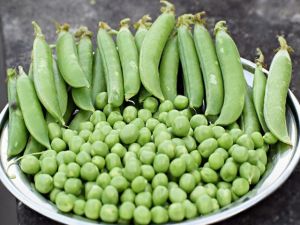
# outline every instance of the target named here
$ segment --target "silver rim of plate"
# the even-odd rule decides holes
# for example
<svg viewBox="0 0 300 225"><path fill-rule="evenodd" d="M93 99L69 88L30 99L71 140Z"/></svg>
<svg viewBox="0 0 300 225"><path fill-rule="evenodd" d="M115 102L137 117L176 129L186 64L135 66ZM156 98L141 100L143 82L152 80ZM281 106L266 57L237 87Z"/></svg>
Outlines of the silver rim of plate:
<svg viewBox="0 0 300 225"><path fill-rule="evenodd" d="M299 139L299 135L300 125L299 121L300 115L300 106L296 98L293 93L289 91L287 102L287 120L289 132L293 145L292 147L278 144L271 148L268 153L268 157L269 161L264 176L256 186L247 194L238 200L226 207L221 209L216 212L209 215L200 217L182 222L181 224L189 225L210 224L218 222L233 216L247 209L256 204L268 196L281 186L288 178L296 166L300 158ZM8 106L7 104L0 114L0 128L1 132L0 139L0 178L2 182L13 195L27 206L41 214L51 219L65 224L80 225L105 224L98 221L94 221L78 216L71 214L66 214L59 212L55 205L33 189L32 185L17 165L12 165L7 173L8 160L7 159L7 139L8 131L7 127L8 115ZM256 66L253 62L242 58L241 60L244 68L244 74L247 81L248 85L252 85L253 77L253 73ZM10 179L9 176L14 176L14 179ZM269 73L265 69L264 73Z"/></svg>

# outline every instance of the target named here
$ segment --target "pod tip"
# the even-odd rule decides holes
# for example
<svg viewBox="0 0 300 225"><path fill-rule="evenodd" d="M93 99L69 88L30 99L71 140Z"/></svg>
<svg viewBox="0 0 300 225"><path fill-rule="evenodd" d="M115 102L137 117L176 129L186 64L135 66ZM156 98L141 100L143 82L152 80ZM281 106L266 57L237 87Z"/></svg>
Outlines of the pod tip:
<svg viewBox="0 0 300 225"><path fill-rule="evenodd" d="M190 25L194 24L194 15L192 14L185 14L181 15L179 18L178 16L177 27L178 27L183 25L189 27L190 27Z"/></svg>
<svg viewBox="0 0 300 225"><path fill-rule="evenodd" d="M228 31L227 25L225 24L227 24L225 20L220 20L222 21L218 21L215 25L214 30L214 34L216 35L218 31L222 30L226 32Z"/></svg>
<svg viewBox="0 0 300 225"><path fill-rule="evenodd" d="M103 29L108 31L112 29L111 28L106 22L100 21L98 27L100 28L98 29Z"/></svg>
<svg viewBox="0 0 300 225"><path fill-rule="evenodd" d="M122 27L126 28L129 28L131 20L129 19L131 18L125 18L121 20L120 23L120 28L124 28Z"/></svg>
<svg viewBox="0 0 300 225"><path fill-rule="evenodd" d="M54 21L54 22L56 29L56 33L62 32L63 31L68 32L70 27L70 25L66 23L62 24L61 24L56 21Z"/></svg>
<svg viewBox="0 0 300 225"><path fill-rule="evenodd" d="M160 0L160 3L164 5L161 7L161 12L164 13L173 13L174 15L175 11L175 6L171 3L168 1L164 0Z"/></svg>
<svg viewBox="0 0 300 225"><path fill-rule="evenodd" d="M16 69L12 68L8 68L7 71L7 77L10 78L15 76L16 74Z"/></svg>
<svg viewBox="0 0 300 225"><path fill-rule="evenodd" d="M264 56L260 48L257 48L256 51L257 56L256 60L255 60L257 65L265 66L264 65Z"/></svg>
<svg viewBox="0 0 300 225"><path fill-rule="evenodd" d="M136 30L140 28L141 27L143 27L147 29L151 26L152 23L151 22L152 19L149 14L147 14L145 15L134 24L134 27Z"/></svg>
<svg viewBox="0 0 300 225"><path fill-rule="evenodd" d="M200 12L194 15L194 19L195 23L200 24L204 24L205 26L206 22L206 13L207 12L203 11L201 12Z"/></svg>
<svg viewBox="0 0 300 225"><path fill-rule="evenodd" d="M294 51L287 43L286 38L285 40L284 36L280 35L278 36L277 36L279 44L280 44L280 46L278 50L286 50L290 53L292 53Z"/></svg>
<svg viewBox="0 0 300 225"><path fill-rule="evenodd" d="M36 21L32 21L32 23L34 31L34 35L37 37L42 37L43 39L44 35L42 33L42 31L40 27Z"/></svg>
<svg viewBox="0 0 300 225"><path fill-rule="evenodd" d="M75 35L76 38L89 37L90 39L93 35L93 31L92 33L88 28L89 27L84 26L80 26L78 30L76 31L74 35Z"/></svg>

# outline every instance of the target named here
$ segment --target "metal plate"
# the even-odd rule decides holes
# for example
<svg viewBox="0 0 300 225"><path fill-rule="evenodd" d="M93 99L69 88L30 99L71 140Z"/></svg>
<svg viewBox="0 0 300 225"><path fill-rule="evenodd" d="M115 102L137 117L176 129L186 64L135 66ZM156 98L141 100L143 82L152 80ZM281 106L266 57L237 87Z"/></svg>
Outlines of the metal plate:
<svg viewBox="0 0 300 225"><path fill-rule="evenodd" d="M281 144L272 147L268 154L269 160L265 174L260 181L248 194L226 207L210 215L198 217L192 220L185 221L180 224L188 225L212 224L230 217L239 213L247 209L256 204L280 187L287 179L294 169L298 162L300 157L299 140L299 134L300 126L299 122L300 114L300 107L298 101L291 91L289 91L287 102L287 120L290 136L294 147L288 147ZM8 107L6 106L0 114L0 128L1 132L0 139L0 179L9 191L18 199L29 207L41 214L54 220L62 223L76 225L81 225L104 224L71 214L64 214L58 211L53 203L49 201L35 190L25 175L21 172L19 167L16 165L11 166L7 174L7 168L8 164L7 157L7 139L8 131L7 127L8 115ZM249 85L252 85L253 77L253 72L255 68L255 64L242 58L245 76ZM9 176L15 176L15 179L10 179Z"/></svg>

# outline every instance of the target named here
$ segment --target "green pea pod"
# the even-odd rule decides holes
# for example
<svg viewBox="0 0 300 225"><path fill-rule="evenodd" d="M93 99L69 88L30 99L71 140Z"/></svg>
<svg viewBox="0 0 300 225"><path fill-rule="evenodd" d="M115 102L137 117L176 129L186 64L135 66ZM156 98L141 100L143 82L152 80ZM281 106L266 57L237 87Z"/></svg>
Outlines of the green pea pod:
<svg viewBox="0 0 300 225"><path fill-rule="evenodd" d="M290 48L287 44L285 39L281 35L278 39L280 44L280 48L273 58L270 66L269 73L267 81L266 86L264 101L264 115L267 126L273 135L278 138L282 142L291 145L291 141L288 132L286 121L286 100L288 92L288 88L291 80L292 69L292 65L291 60L289 53Z"/></svg>
<svg viewBox="0 0 300 225"><path fill-rule="evenodd" d="M141 81L146 90L159 99L164 101L164 97L160 86L159 71L158 71L160 59L165 45L170 35L173 30L175 23L175 10L173 5L166 1L160 1L167 6L161 8L163 12L152 25L146 35L141 46L139 66L140 72Z"/></svg>
<svg viewBox="0 0 300 225"><path fill-rule="evenodd" d="M216 50L218 59L220 64L224 85L224 102L221 111L220 115L216 122L217 125L228 125L234 122L239 118L242 113L244 105L246 90L246 83L243 72L243 68L241 62L239 53L234 41L231 37L227 32L226 21L219 21L215 26L215 34Z"/></svg>
<svg viewBox="0 0 300 225"><path fill-rule="evenodd" d="M256 112L258 116L260 123L261 126L264 131L264 132L268 132L269 130L266 124L263 111L264 111L264 101L265 91L267 79L265 75L262 70L264 62L264 57L259 48L258 51L259 57L257 60L256 64L257 64L254 75L253 88L253 100Z"/></svg>
<svg viewBox="0 0 300 225"><path fill-rule="evenodd" d="M17 155L23 151L26 145L28 136L28 132L25 125L21 110L20 109L17 97L16 86L16 71L13 69L8 69L7 72L7 88L8 92L9 114L8 137L8 155L9 157Z"/></svg>
<svg viewBox="0 0 300 225"><path fill-rule="evenodd" d="M165 99L167 99L173 101L177 95L177 79L178 75L179 59L178 45L177 38L177 34L175 34L171 36L166 45L163 52L162 57L160 64L159 70L160 76L160 83L163 95L164 95Z"/></svg>
<svg viewBox="0 0 300 225"><path fill-rule="evenodd" d="M88 27L80 27L78 31L76 32L75 36L80 38L77 48L78 52L78 56L80 65L81 66L85 76L90 84L91 84L92 80L92 62L93 58L92 53L92 43L91 39L92 33L86 28ZM91 93L91 85L90 87L74 88L72 90L72 95L74 102L80 109L88 111L93 111L95 110L93 105Z"/></svg>
<svg viewBox="0 0 300 225"><path fill-rule="evenodd" d="M95 102L97 94L101 93L102 92L106 92L106 87L105 74L101 57L100 52L98 47L95 51L93 63L93 73L92 92L92 98L94 105L95 103Z"/></svg>
<svg viewBox="0 0 300 225"><path fill-rule="evenodd" d="M28 73L28 77L32 80L33 80L33 68L32 61L29 67Z"/></svg>
<svg viewBox="0 0 300 225"><path fill-rule="evenodd" d="M243 131L247 134L252 134L253 132L260 131L260 125L258 117L256 113L253 101L253 90L249 87L247 87L247 91L245 97L245 103L242 114L241 121L241 126Z"/></svg>
<svg viewBox="0 0 300 225"><path fill-rule="evenodd" d="M19 76L17 80L17 94L20 106L26 126L30 134L40 143L47 148L51 149L48 135L48 131L47 124L44 118L42 107L39 101L33 84L29 77L25 73L22 67L19 67Z"/></svg>
<svg viewBox="0 0 300 225"><path fill-rule="evenodd" d="M66 111L68 103L68 97L67 88L66 84L59 71L57 65L56 61L53 57L53 67L54 79L56 90L58 101L62 115L64 115Z"/></svg>
<svg viewBox="0 0 300 225"><path fill-rule="evenodd" d="M30 136L27 143L24 153L24 155L25 155L41 152L45 150L45 147L42 145L31 136Z"/></svg>
<svg viewBox="0 0 300 225"><path fill-rule="evenodd" d="M58 27L58 36L56 45L57 59L58 66L62 76L66 82L72 87L75 88L85 87L89 87L90 85L88 81L80 64L76 47L75 41L73 36L69 31L68 33L69 28L69 24L65 24Z"/></svg>
<svg viewBox="0 0 300 225"><path fill-rule="evenodd" d="M64 115L64 119L67 124L70 120L76 108L71 96L69 96L68 103L66 111Z"/></svg>
<svg viewBox="0 0 300 225"><path fill-rule="evenodd" d="M137 94L140 88L140 84L141 84L138 65L138 60L139 54L135 43L134 38L129 28L130 18L125 18L120 23L120 29L117 35L117 40L116 38L118 50L122 67L124 83L125 99L127 101Z"/></svg>
<svg viewBox="0 0 300 225"><path fill-rule="evenodd" d="M49 46L45 40L45 38L40 28L34 20L32 23L35 31L35 37L33 45L32 55L33 63L32 62L33 68L33 79L36 92L39 99L42 104L49 113L58 121L62 124L66 124L65 123L62 117L63 114L61 112L56 89L53 68L53 62L51 50Z"/></svg>
<svg viewBox="0 0 300 225"><path fill-rule="evenodd" d="M121 106L124 100L124 95L123 80L120 60L115 44L109 32L112 29L105 23L100 21L99 26L99 30L97 36L97 41L105 71L105 77L107 86L108 98L108 103L112 104L113 106L117 107Z"/></svg>
<svg viewBox="0 0 300 225"><path fill-rule="evenodd" d="M196 48L202 71L203 75L204 83L205 87L206 101L205 100L206 106L205 115L209 116L216 115L220 114L223 103L224 93L223 86L223 82L220 68L216 53L215 47L213 41L209 32L205 26L206 21L203 17L205 14L205 12L201 12L195 15L196 22L194 28L194 39Z"/></svg>
<svg viewBox="0 0 300 225"><path fill-rule="evenodd" d="M190 107L194 108L198 108L202 105L204 94L202 76L200 68L199 62L192 35L190 31L190 24L193 23L193 15L189 14L185 14L178 18L178 42L180 59L183 70L184 85L187 95L189 99Z"/></svg>
<svg viewBox="0 0 300 225"><path fill-rule="evenodd" d="M92 112L88 111L80 110L75 116L70 123L69 127L70 129L79 131L79 127L81 122L85 122L85 121L89 120L89 119L92 114Z"/></svg>

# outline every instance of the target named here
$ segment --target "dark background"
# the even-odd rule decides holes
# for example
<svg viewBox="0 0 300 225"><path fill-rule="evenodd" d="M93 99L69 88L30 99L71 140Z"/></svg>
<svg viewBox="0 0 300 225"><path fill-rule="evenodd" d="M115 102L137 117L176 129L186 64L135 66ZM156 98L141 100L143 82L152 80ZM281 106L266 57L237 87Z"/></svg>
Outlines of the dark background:
<svg viewBox="0 0 300 225"><path fill-rule="evenodd" d="M11 67L22 65L27 68L30 61L30 54L33 38L33 30L30 22L35 19L41 26L48 42L53 43L56 37L53 21L70 23L73 31L81 25L87 25L93 32L97 32L97 25L100 20L107 21L114 28L118 28L118 20L129 16L134 22L143 15L149 13L154 19L159 13L159 2L155 0L95 0L95 5L89 0L41 0L37 1L29 0L0 0L0 14L3 26L3 35L5 44L6 56L5 60L6 66ZM278 45L275 35L284 34L288 42L295 50L293 57L294 64L293 80L290 87L296 96L300 97L299 87L300 81L299 77L300 33L300 0L249 0L245 1L233 0L174 0L178 14L187 13L193 13L205 10L209 16L208 25L212 29L215 22L224 18L228 23L230 32L236 41L242 57L253 60L255 56L255 48L260 47L266 55L268 65ZM218 224L221 225L237 224L246 225L260 224L269 225L300 225L300 169L299 164L295 171L284 185L272 195L257 205L233 218ZM0 185L0 225L15 225L18 217L18 225L54 225L58 224L32 211L19 202L16 208L16 201L8 191ZM5 76L2 72L0 86L0 108L2 109L6 103ZM4 71L3 64L0 60L0 71ZM0 54L4 53L2 47L0 47Z"/></svg>

